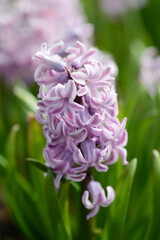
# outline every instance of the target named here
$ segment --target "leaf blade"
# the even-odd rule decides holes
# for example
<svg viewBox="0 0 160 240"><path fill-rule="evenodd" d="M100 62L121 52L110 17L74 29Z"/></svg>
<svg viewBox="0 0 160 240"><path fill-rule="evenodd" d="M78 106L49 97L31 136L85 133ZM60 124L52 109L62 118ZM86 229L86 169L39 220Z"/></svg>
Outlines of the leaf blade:
<svg viewBox="0 0 160 240"><path fill-rule="evenodd" d="M132 185L136 169L137 163L137 159L133 159L124 170L119 178L117 182L115 192L116 190L116 198L115 200L110 207L110 210L111 218L105 227L105 230L102 236L102 239L113 239L111 240L117 239L121 239L123 235L124 225L126 218L128 206L129 199Z"/></svg>
<svg viewBox="0 0 160 240"><path fill-rule="evenodd" d="M50 168L46 177L46 181L45 185L46 189L46 199L51 220L53 224L53 228L55 233L55 236L57 240L69 240L71 239L68 234L66 229L62 215L61 209L60 207L60 203L54 187L53 180L53 174Z"/></svg>
<svg viewBox="0 0 160 240"><path fill-rule="evenodd" d="M32 165L43 171L43 172L47 172L48 170L50 168L46 166L46 165L39 161L35 159L31 158L26 158L27 162Z"/></svg>

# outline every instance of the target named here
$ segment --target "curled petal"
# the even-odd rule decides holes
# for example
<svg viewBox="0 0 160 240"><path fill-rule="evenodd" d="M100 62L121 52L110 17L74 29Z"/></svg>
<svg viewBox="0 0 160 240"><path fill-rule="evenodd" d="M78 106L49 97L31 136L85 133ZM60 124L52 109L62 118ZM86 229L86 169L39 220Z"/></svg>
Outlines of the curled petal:
<svg viewBox="0 0 160 240"><path fill-rule="evenodd" d="M86 95L89 91L88 92L88 87L86 86L82 87L81 86L77 92L77 96L81 97L82 96Z"/></svg>
<svg viewBox="0 0 160 240"><path fill-rule="evenodd" d="M76 87L74 81L70 80L69 80L66 86L65 91L65 97L70 98L68 99L74 100L76 96Z"/></svg>
<svg viewBox="0 0 160 240"><path fill-rule="evenodd" d="M121 157L121 160L123 165L127 165L128 163L127 159L126 161L127 156L127 152L125 148L119 147L116 148Z"/></svg>
<svg viewBox="0 0 160 240"><path fill-rule="evenodd" d="M69 105L70 109L71 108L75 111L82 111L84 108L85 107L75 102L70 102Z"/></svg>
<svg viewBox="0 0 160 240"><path fill-rule="evenodd" d="M95 207L94 206L89 199L89 193L86 189L86 191L84 191L82 198L82 202L87 209L91 209Z"/></svg>
<svg viewBox="0 0 160 240"><path fill-rule="evenodd" d="M104 172L108 171L108 166L107 166L103 164L98 162L99 163L95 163L95 167L97 171L102 172Z"/></svg>
<svg viewBox="0 0 160 240"><path fill-rule="evenodd" d="M95 143L91 140L88 139L88 140L83 141L81 144L81 148L85 158L88 162L92 162L91 163L95 161L96 156L95 156L96 154L94 150L95 150Z"/></svg>
<svg viewBox="0 0 160 240"><path fill-rule="evenodd" d="M92 212L87 215L86 218L88 220L92 217L93 217L98 213L99 209L99 205L97 205Z"/></svg>
<svg viewBox="0 0 160 240"><path fill-rule="evenodd" d="M65 42L61 41L57 43L50 47L48 51L50 56L51 55L52 55L59 52L63 49L64 43Z"/></svg>
<svg viewBox="0 0 160 240"><path fill-rule="evenodd" d="M86 123L87 125L98 126L102 124L102 120L101 116L97 113L95 113Z"/></svg>
<svg viewBox="0 0 160 240"><path fill-rule="evenodd" d="M74 175L69 174L68 173L67 178L73 181L80 182L84 180L86 176L86 173L80 173L78 174L72 174Z"/></svg>
<svg viewBox="0 0 160 240"><path fill-rule="evenodd" d="M48 122L48 120L47 120L45 111L41 110L37 110L37 112L35 116L38 121L42 124L47 124Z"/></svg>
<svg viewBox="0 0 160 240"><path fill-rule="evenodd" d="M54 180L54 185L57 192L58 190L60 185L60 181L63 176L63 173L61 172L59 172Z"/></svg>
<svg viewBox="0 0 160 240"><path fill-rule="evenodd" d="M121 135L116 143L116 145L119 145L123 147L126 146L126 145L128 141L128 134L126 130L125 130L123 134L122 133L122 137Z"/></svg>
<svg viewBox="0 0 160 240"><path fill-rule="evenodd" d="M106 129L104 130L102 130L101 133L101 139L104 144L111 140L112 138L113 140L112 134L111 136L111 132Z"/></svg>
<svg viewBox="0 0 160 240"><path fill-rule="evenodd" d="M85 81L86 77L87 77L85 73L81 72L73 72L71 75L74 81L79 84L83 86L85 85Z"/></svg>
<svg viewBox="0 0 160 240"><path fill-rule="evenodd" d="M60 102L56 107L49 109L48 115L57 116L57 115L62 113L64 110L63 101L62 103Z"/></svg>
<svg viewBox="0 0 160 240"><path fill-rule="evenodd" d="M117 162L119 155L118 157L118 153L114 148L114 151L113 149L110 157L107 161L106 164L108 165L115 164L113 163Z"/></svg>
<svg viewBox="0 0 160 240"><path fill-rule="evenodd" d="M80 150L81 149L76 149L78 150L74 151L73 156L73 158L75 162L76 163L81 165L82 164L86 164L87 162L83 156Z"/></svg>
<svg viewBox="0 0 160 240"><path fill-rule="evenodd" d="M71 135L73 139L74 138L76 141L81 142L82 142L86 139L87 135L87 130L85 128L81 128L83 129L80 129L74 132L70 133L70 137Z"/></svg>
<svg viewBox="0 0 160 240"><path fill-rule="evenodd" d="M115 192L111 186L107 186L109 187L106 187L108 193L107 200L106 198L103 202L102 200L101 206L105 207L108 206L114 201L115 197Z"/></svg>

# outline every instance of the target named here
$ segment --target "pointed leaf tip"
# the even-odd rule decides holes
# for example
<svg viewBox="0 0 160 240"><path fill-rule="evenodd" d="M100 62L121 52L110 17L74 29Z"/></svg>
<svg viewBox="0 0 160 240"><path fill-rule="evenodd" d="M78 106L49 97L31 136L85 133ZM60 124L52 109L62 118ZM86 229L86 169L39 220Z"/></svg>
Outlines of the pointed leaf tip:
<svg viewBox="0 0 160 240"><path fill-rule="evenodd" d="M12 131L15 132L16 132L20 130L20 126L17 124L16 124L12 127Z"/></svg>
<svg viewBox="0 0 160 240"><path fill-rule="evenodd" d="M155 159L159 159L160 161L160 156L159 152L155 149L152 151L153 161Z"/></svg>
<svg viewBox="0 0 160 240"><path fill-rule="evenodd" d="M44 172L48 172L49 167L39 161L35 159L30 158L26 158L27 162L33 165Z"/></svg>

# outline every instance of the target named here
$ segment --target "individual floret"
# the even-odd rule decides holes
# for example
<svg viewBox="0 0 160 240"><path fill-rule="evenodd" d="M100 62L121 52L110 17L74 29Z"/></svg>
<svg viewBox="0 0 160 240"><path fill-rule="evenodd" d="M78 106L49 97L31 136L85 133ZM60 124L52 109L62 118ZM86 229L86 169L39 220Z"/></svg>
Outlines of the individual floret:
<svg viewBox="0 0 160 240"><path fill-rule="evenodd" d="M106 188L108 193L108 195L106 199L105 193L100 183L96 181L92 180L87 185L88 190L84 191L82 198L82 202L87 209L93 209L93 211L87 215L87 220L94 216L98 213L100 206L105 207L109 206L114 200L115 196L115 192L111 186L109 186ZM89 197L89 193L91 196L91 202L89 198Z"/></svg>

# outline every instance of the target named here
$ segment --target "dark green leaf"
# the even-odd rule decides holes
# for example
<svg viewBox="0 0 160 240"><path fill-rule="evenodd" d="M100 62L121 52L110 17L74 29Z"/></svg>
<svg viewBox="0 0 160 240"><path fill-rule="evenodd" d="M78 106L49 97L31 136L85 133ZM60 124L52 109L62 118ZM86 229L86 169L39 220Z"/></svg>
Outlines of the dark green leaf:
<svg viewBox="0 0 160 240"><path fill-rule="evenodd" d="M32 165L33 165L44 172L47 172L48 171L48 167L46 165L35 159L30 158L26 158L27 162Z"/></svg>
<svg viewBox="0 0 160 240"><path fill-rule="evenodd" d="M48 173L46 179L46 200L48 205L48 209L52 223L53 225L52 224L55 234L55 239L58 240L69 240L70 238L67 232L62 215L62 211L60 207L60 203L56 192L54 187L53 180L53 174L51 170L49 168Z"/></svg>
<svg viewBox="0 0 160 240"><path fill-rule="evenodd" d="M63 213L63 217L66 227L68 234L71 236L70 218L69 215L69 187L70 183L68 180L66 183L65 182L61 188L60 197L61 208Z"/></svg>

